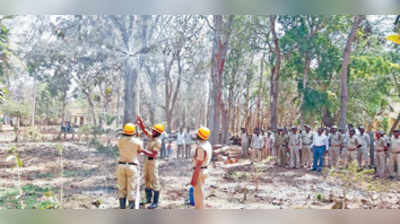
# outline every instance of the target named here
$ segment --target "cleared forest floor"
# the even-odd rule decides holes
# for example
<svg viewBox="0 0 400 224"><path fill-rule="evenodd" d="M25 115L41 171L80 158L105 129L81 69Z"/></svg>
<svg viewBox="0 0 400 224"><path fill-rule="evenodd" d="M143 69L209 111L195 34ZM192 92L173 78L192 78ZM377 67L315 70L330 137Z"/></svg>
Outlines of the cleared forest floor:
<svg viewBox="0 0 400 224"><path fill-rule="evenodd" d="M115 172L117 159L114 154L102 151L79 144L63 142L59 143L20 143L15 145L22 160L23 166L20 171L25 207L50 201L60 204L65 208L81 209L114 208L118 207ZM304 169L295 170L277 167L273 167L270 163L262 162L251 165L248 160L240 160L238 164L233 164L228 166L216 164L210 168L210 176L207 181L207 207L217 209L245 209L268 208L331 208L340 198L343 190L337 180L326 178L326 174L313 173ZM161 160L159 170L162 186L160 208L185 208L184 200L187 196L188 188L192 172L190 160L177 161L174 156L169 161ZM10 144L0 144L0 208L15 208L20 201L16 187L18 182L17 168L12 168L16 161L7 161ZM369 208L368 201L370 200L366 192L349 190L349 208ZM384 193L385 203L378 207L400 208L400 188L397 181L392 189ZM62 176L60 155L56 145L64 145L63 155L64 171ZM63 200L61 203L60 196L63 187Z"/></svg>

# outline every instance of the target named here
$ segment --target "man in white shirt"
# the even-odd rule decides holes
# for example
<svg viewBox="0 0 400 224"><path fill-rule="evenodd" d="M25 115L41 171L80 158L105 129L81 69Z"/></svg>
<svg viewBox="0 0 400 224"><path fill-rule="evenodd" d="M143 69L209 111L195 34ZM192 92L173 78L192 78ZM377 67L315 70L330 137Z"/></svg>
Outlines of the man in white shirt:
<svg viewBox="0 0 400 224"><path fill-rule="evenodd" d="M329 140L328 136L324 135L323 132L323 128L319 128L317 132L318 133L313 136L313 141L312 145L313 151L313 158L314 156L313 162L313 166L312 171L316 171L321 172L323 167L324 159L325 152L329 150Z"/></svg>
<svg viewBox="0 0 400 224"><path fill-rule="evenodd" d="M185 134L185 158L187 159L191 159L191 154L192 146L193 142L190 130L191 129L187 128L187 132Z"/></svg>
<svg viewBox="0 0 400 224"><path fill-rule="evenodd" d="M181 158L180 157L184 158L184 152L183 152L185 144L185 133L184 133L182 128L180 128L180 130L178 134L177 135L177 142L176 140L177 148L177 159Z"/></svg>

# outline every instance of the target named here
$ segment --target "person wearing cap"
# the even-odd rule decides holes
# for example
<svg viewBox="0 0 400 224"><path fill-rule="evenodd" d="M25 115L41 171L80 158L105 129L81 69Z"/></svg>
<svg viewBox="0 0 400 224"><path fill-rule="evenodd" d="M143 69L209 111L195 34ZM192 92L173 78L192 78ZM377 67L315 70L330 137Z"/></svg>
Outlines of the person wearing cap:
<svg viewBox="0 0 400 224"><path fill-rule="evenodd" d="M249 142L249 137L247 133L245 128L241 128L241 142L242 154L242 158L248 158L249 152L248 154Z"/></svg>
<svg viewBox="0 0 400 224"><path fill-rule="evenodd" d="M200 209L204 208L205 192L204 186L206 180L208 176L208 167L211 161L212 153L212 146L208 141L210 134L210 130L205 127L200 127L197 132L197 139L200 141L196 148L193 159L193 173L191 181L191 185L192 185L194 189L193 193L194 197L195 207L196 209Z"/></svg>
<svg viewBox="0 0 400 224"><path fill-rule="evenodd" d="M369 135L366 133L365 132L365 128L362 126L360 126L359 129L359 136L360 143L362 146L359 152L358 158L359 164L360 167L363 168L367 167L369 164L369 157L370 139Z"/></svg>
<svg viewBox="0 0 400 224"><path fill-rule="evenodd" d="M251 139L251 158L252 162L254 162L256 156L258 161L261 161L261 158L262 150L264 146L264 142L263 137L260 133L260 132L259 128L255 128L254 133Z"/></svg>
<svg viewBox="0 0 400 224"><path fill-rule="evenodd" d="M390 178L395 178L393 177L399 178L400 174L400 130L395 130L391 139L390 146L390 150L391 156L390 154L389 164ZM397 172L395 172L395 166L397 166Z"/></svg>
<svg viewBox="0 0 400 224"><path fill-rule="evenodd" d="M265 159L266 159L270 156L276 156L272 154L272 150L274 143L274 137L270 131L267 131L264 137L264 149L262 158Z"/></svg>
<svg viewBox="0 0 400 224"><path fill-rule="evenodd" d="M283 137L282 130L281 128L277 128L277 132L275 136L275 140L273 149L273 153L275 160L275 165L281 164L281 149L283 142Z"/></svg>
<svg viewBox="0 0 400 224"><path fill-rule="evenodd" d="M301 136L298 132L297 134L297 126L296 128L295 126L291 128L291 131L288 135L288 145L290 152L290 158L289 167L292 168L300 168L300 151L302 147L302 141Z"/></svg>
<svg viewBox="0 0 400 224"><path fill-rule="evenodd" d="M323 132L323 128L319 128L316 135L314 133L312 146L313 150L313 166L312 171L316 171L321 172L323 168L325 152L330 149L329 148L329 141L328 136L326 136Z"/></svg>
<svg viewBox="0 0 400 224"><path fill-rule="evenodd" d="M348 139L346 146L346 159L345 166L347 167L349 163L353 162L358 160L359 151L362 146L359 139L357 135L355 135L355 131L353 128L349 130L349 134Z"/></svg>
<svg viewBox="0 0 400 224"><path fill-rule="evenodd" d="M137 116L137 122L140 127L145 134L149 138L149 142L147 145L147 150L142 151L146 156L144 164L144 176L145 182L146 204L152 204L147 208L154 209L158 207L160 193L161 187L158 172L158 155L160 151L161 147L161 139L160 137L164 131L164 125L160 124L156 124L153 126L151 134L147 131L141 118L142 117Z"/></svg>
<svg viewBox="0 0 400 224"><path fill-rule="evenodd" d="M281 148L282 152L283 166L288 166L289 164L290 156L289 147L288 149L289 137L289 132L287 128L285 127L284 126L283 133L283 143Z"/></svg>
<svg viewBox="0 0 400 224"><path fill-rule="evenodd" d="M384 177L386 166L386 158L387 144L386 140L383 137L383 131L377 131L375 134L374 148L375 154L374 159L375 157L376 165L376 175L381 178Z"/></svg>
<svg viewBox="0 0 400 224"><path fill-rule="evenodd" d="M120 209L126 209L126 201L128 198L129 205L127 206L131 209L135 209L135 196L136 180L138 172L138 167L139 163L137 158L139 154L143 148L143 143L140 139L135 137L136 127L133 123L127 123L124 127L122 136L119 138L118 143L119 155L120 153L116 174L117 178L118 192L118 196L120 204Z"/></svg>
<svg viewBox="0 0 400 224"><path fill-rule="evenodd" d="M329 159L329 166L332 167L337 167L340 153L341 137L341 135L337 132L337 128L336 126L332 126L329 138L330 138L330 142Z"/></svg>
<svg viewBox="0 0 400 224"><path fill-rule="evenodd" d="M302 132L302 151L301 149L302 155L302 165L303 165L307 168L311 168L313 158L312 147L311 147L313 140L313 131L312 133L311 128L309 125L305 125L305 131Z"/></svg>

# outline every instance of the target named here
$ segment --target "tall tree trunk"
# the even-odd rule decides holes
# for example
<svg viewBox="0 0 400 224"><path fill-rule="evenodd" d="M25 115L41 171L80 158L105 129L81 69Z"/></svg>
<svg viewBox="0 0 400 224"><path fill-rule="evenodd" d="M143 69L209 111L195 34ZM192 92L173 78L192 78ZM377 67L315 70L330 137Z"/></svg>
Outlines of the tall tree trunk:
<svg viewBox="0 0 400 224"><path fill-rule="evenodd" d="M84 94L85 94L88 101L89 107L89 114L90 114L92 118L92 122L94 126L97 126L97 121L95 109L94 106L95 108L93 101L92 101L90 92L84 92Z"/></svg>
<svg viewBox="0 0 400 224"><path fill-rule="evenodd" d="M218 143L218 137L220 130L220 123L222 110L224 106L222 100L223 71L226 57L233 19L233 15L228 16L228 21L224 22L224 17L221 15L213 15L214 27L214 33L211 63L210 95L209 122L208 122L211 133L210 142L214 144Z"/></svg>
<svg viewBox="0 0 400 224"><path fill-rule="evenodd" d="M350 62L350 57L352 48L352 44L354 40L356 32L360 24L363 17L361 16L354 16L354 20L351 31L348 37L344 51L344 55L343 60L341 71L341 96L340 117L340 128L344 128L346 127L347 119L347 110L348 94L347 81L348 71L348 66Z"/></svg>
<svg viewBox="0 0 400 224"><path fill-rule="evenodd" d="M305 104L304 106L307 88L308 76L310 70L311 58L310 54L307 52L306 51L305 59L305 63L303 81L303 91L302 95L300 99L300 125L302 129L304 129L305 111Z"/></svg>
<svg viewBox="0 0 400 224"><path fill-rule="evenodd" d="M123 125L127 123L135 123L136 119L137 113L136 83L138 77L137 70L133 68L130 64L128 60L125 63L124 70L125 68L124 75L125 88L124 93L124 114Z"/></svg>
<svg viewBox="0 0 400 224"><path fill-rule="evenodd" d="M257 125L258 127L262 127L261 112L261 102L263 86L263 81L264 63L265 53L264 53L260 61L260 67L259 86L257 100Z"/></svg>
<svg viewBox="0 0 400 224"><path fill-rule="evenodd" d="M270 111L271 109L270 116L270 127L274 130L278 129L277 128L277 120L278 122L277 110L279 91L279 81L280 73L281 59L281 55L279 43L279 40L276 33L275 26L276 20L276 16L270 16L269 19L270 19L271 31L272 33L274 46L273 49L275 60L274 66L273 64L272 67L271 75L270 104Z"/></svg>

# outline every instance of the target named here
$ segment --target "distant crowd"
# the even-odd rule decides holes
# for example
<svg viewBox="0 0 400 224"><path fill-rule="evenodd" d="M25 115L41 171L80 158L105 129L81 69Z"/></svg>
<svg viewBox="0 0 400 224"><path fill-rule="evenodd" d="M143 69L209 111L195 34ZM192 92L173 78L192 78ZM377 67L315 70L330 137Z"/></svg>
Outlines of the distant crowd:
<svg viewBox="0 0 400 224"><path fill-rule="evenodd" d="M242 149L242 157L249 158L254 162L263 160L268 157L272 157L275 165L290 168L306 168L312 171L321 172L324 167L337 168L347 167L353 161L357 161L360 169L371 168L376 169L376 176L380 177L399 178L400 170L400 130L394 130L391 136L386 135L384 131L376 131L375 133L367 134L363 126L355 128L350 124L346 129L342 129L335 126L325 128L321 127L314 130L310 125L305 125L304 129L300 130L296 127L286 128L279 128L275 131L267 131L257 128L249 135L244 128L240 136L235 136L231 138L233 145L241 145Z"/></svg>

